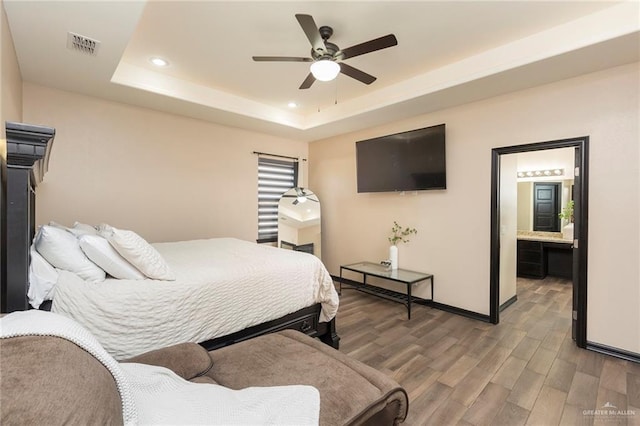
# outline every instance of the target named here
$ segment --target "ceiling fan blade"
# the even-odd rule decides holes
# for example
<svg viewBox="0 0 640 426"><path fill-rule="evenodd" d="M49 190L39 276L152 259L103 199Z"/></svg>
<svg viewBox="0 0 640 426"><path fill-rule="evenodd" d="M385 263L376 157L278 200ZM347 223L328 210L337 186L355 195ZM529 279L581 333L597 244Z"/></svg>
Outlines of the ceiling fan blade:
<svg viewBox="0 0 640 426"><path fill-rule="evenodd" d="M342 59L350 58L375 51L383 49L394 46L398 44L396 37L392 34L390 34L385 36L375 39L356 45L347 48L342 50Z"/></svg>
<svg viewBox="0 0 640 426"><path fill-rule="evenodd" d="M316 80L313 74L309 73L308 75L299 88L300 89L307 89L311 87L311 86L315 81Z"/></svg>
<svg viewBox="0 0 640 426"><path fill-rule="evenodd" d="M349 65L345 63L339 63L341 70L340 72L361 82L368 85L372 83L376 80L376 77L364 72Z"/></svg>
<svg viewBox="0 0 640 426"><path fill-rule="evenodd" d="M320 35L319 30L312 16L304 14L296 14L295 16L306 35L311 44L314 51L319 52L326 52L326 47L322 38Z"/></svg>
<svg viewBox="0 0 640 426"><path fill-rule="evenodd" d="M293 57L268 56L254 56L251 58L255 61L260 62L264 61L267 62L274 62L272 61L279 62L313 62L313 58Z"/></svg>

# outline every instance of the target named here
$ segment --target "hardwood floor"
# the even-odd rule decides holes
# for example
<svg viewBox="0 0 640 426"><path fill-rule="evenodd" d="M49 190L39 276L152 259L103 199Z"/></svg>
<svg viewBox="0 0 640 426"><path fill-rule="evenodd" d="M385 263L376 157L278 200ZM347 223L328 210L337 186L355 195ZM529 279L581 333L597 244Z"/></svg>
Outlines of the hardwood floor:
<svg viewBox="0 0 640 426"><path fill-rule="evenodd" d="M412 320L407 320L405 306L343 288L337 320L337 329L341 337L340 350L396 379L408 391L410 403L406 425L627 425L640 425L640 365L577 348L571 338L571 306L572 290L570 281L550 277L543 280L518 279L518 301L502 312L500 325L493 325L419 305L412 306Z"/></svg>

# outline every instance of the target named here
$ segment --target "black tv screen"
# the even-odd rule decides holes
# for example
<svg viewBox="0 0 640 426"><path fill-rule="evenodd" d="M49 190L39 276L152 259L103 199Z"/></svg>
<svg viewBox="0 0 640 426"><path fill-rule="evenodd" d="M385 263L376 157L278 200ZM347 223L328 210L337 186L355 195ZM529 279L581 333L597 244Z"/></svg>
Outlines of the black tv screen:
<svg viewBox="0 0 640 426"><path fill-rule="evenodd" d="M411 191L435 189L446 189L445 132L445 124L439 125L356 142L357 184L358 193L373 192Z"/></svg>

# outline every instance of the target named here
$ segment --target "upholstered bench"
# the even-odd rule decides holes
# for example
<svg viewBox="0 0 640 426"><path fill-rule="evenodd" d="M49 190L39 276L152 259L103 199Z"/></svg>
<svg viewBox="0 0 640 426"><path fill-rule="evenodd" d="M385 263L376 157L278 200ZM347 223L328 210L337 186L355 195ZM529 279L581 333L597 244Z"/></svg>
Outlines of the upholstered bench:
<svg viewBox="0 0 640 426"><path fill-rule="evenodd" d="M151 352L135 358L130 361L164 366L178 372L186 365L194 368L189 371L182 371L183 377L191 381L215 383L233 389L239 389L255 386L275 386L301 384L314 386L319 390L321 399L320 410L320 425L391 425L401 423L407 417L408 399L405 391L396 382L374 369L345 355L321 342L297 331L285 330L280 332L262 336L209 352L193 344L180 345Z"/></svg>
<svg viewBox="0 0 640 426"><path fill-rule="evenodd" d="M311 385L318 389L320 396L320 425L391 425L403 422L407 414L408 400L406 393L397 383L383 374L297 331L286 330L252 339L210 352L195 343L180 344L147 353L127 361L167 367L182 377L193 382L218 384L233 389L252 387L290 385ZM47 336L25 336L0 339L2 424L122 424L122 409L115 381L105 367L88 353L68 340Z"/></svg>

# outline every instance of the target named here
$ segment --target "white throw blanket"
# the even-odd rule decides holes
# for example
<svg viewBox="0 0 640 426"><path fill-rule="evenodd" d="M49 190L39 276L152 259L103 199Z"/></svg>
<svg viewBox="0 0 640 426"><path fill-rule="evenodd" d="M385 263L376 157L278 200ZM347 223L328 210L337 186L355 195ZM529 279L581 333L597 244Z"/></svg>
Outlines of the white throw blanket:
<svg viewBox="0 0 640 426"><path fill-rule="evenodd" d="M251 388L235 391L218 385L190 383L166 368L139 364L120 364L111 357L91 334L74 320L49 312L31 310L12 313L0 319L0 335L1 339L19 336L36 335L55 336L71 341L91 354L109 370L115 379L122 401L123 420L126 425L141 424L198 424L231 425L317 425L319 420L319 392L312 386L291 386Z"/></svg>

